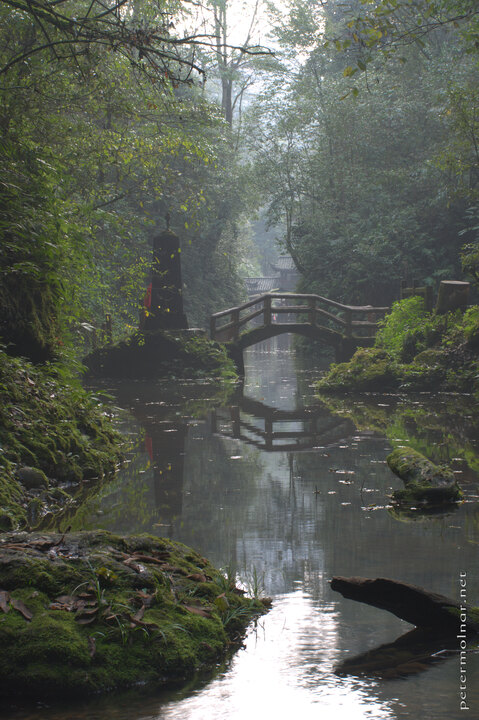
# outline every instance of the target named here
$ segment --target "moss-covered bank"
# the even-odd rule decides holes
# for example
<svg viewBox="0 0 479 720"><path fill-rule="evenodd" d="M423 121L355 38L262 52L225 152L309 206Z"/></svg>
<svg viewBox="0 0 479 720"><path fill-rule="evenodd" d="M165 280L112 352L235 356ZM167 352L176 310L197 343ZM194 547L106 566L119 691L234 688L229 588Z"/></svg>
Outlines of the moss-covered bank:
<svg viewBox="0 0 479 720"><path fill-rule="evenodd" d="M102 405L58 365L34 365L23 358L12 358L0 349L0 531L35 525L46 513L54 513L73 501L83 481L100 480L113 474L121 458L124 441L114 429Z"/></svg>
<svg viewBox="0 0 479 720"><path fill-rule="evenodd" d="M465 313L458 311L444 315L435 315L425 310L423 298L414 297L394 304L392 311L385 321L376 338L376 347L369 349L363 348L358 350L349 362L332 365L330 371L318 384L320 392L411 390L439 390L461 392L479 392L479 306L470 307Z"/></svg>
<svg viewBox="0 0 479 720"><path fill-rule="evenodd" d="M136 333L127 340L117 344L96 350L83 360L92 376L100 377L125 378L195 377L208 376L225 380L238 379L234 364L228 356L224 345L208 339L204 333L197 331L178 330L176 331L158 331L154 333Z"/></svg>
<svg viewBox="0 0 479 720"><path fill-rule="evenodd" d="M233 641L238 640L252 617L265 611L269 601L248 598L226 577L197 553L182 544L145 535L122 537L103 532L70 534L66 536L10 533L0 539L0 697L7 700L19 697L32 700L76 696L146 683L161 685L190 677L199 669L213 667Z"/></svg>

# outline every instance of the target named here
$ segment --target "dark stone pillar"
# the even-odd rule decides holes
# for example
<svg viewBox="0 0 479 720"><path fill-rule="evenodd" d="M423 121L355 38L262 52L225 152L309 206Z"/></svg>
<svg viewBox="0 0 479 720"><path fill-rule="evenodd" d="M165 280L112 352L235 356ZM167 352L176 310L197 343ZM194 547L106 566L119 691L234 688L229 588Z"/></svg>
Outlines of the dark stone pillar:
<svg viewBox="0 0 479 720"><path fill-rule="evenodd" d="M469 298L469 293L470 283L461 281L441 281L435 310L436 314L442 314L459 309L463 312L467 309Z"/></svg>
<svg viewBox="0 0 479 720"><path fill-rule="evenodd" d="M144 324L145 331L151 333L159 330L184 329L188 328L186 316L183 309L182 285L179 240L178 235L167 229L154 239L153 246L151 301L149 312Z"/></svg>

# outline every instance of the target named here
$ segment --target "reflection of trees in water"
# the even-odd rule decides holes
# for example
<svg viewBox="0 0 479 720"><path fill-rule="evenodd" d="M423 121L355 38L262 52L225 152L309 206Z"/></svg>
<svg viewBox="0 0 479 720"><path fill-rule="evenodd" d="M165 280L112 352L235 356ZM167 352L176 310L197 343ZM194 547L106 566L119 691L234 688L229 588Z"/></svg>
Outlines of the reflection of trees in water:
<svg viewBox="0 0 479 720"><path fill-rule="evenodd" d="M454 395L400 397L391 395L364 397L354 400L342 397L321 397L329 409L340 417L351 420L359 430L379 433L386 436L393 447L399 444L411 446L436 463L451 466L468 503L466 514L465 529L469 542L479 543L479 447L479 409L470 397ZM395 517L406 522L422 518L412 513L395 511Z"/></svg>
<svg viewBox="0 0 479 720"><path fill-rule="evenodd" d="M104 529L116 532L125 533L145 532L150 530L156 518L151 481L151 468L148 456L138 448L121 470L117 478L113 481L103 486L100 492L86 501L76 514L73 523L73 529Z"/></svg>
<svg viewBox="0 0 479 720"><path fill-rule="evenodd" d="M320 397L330 411L351 420L359 430L375 431L387 436L393 444L406 442L436 463L461 463L461 470L469 469L468 478L477 480L479 469L479 409L471 398L462 396L402 397L389 395L383 396L362 397L352 402L350 397L324 396Z"/></svg>
<svg viewBox="0 0 479 720"><path fill-rule="evenodd" d="M253 449L241 447L236 441L228 441L211 432L210 422L198 424L190 429L186 446L184 482L183 513L173 524L172 536L194 547L221 565L230 564L236 566L236 555L237 539L248 522L248 513L250 505L260 500L257 493L257 483L262 471L260 452Z"/></svg>

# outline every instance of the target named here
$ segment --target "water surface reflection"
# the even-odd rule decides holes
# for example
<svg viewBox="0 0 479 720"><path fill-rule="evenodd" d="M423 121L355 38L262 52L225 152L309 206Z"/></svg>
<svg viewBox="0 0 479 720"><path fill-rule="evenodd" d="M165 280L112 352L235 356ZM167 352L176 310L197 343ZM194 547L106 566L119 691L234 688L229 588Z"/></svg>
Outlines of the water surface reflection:
<svg viewBox="0 0 479 720"><path fill-rule="evenodd" d="M118 389L119 403L130 408L145 430L140 450L116 481L85 507L75 520L77 527L168 535L196 548L220 567L233 567L246 587L261 585L265 593L274 597L274 608L249 631L244 647L215 676L177 692L151 695L125 694L62 713L44 709L40 717L50 720L62 718L211 720L227 718L250 720L302 718L428 718L454 720L465 715L459 710L459 662L453 646L434 663L395 679L335 675L335 668L348 659L401 637L411 627L389 614L341 598L330 590L328 580L334 575L388 576L458 597L460 570L467 572L468 599L477 604L479 598L477 480L472 462L467 463L467 501L452 513L413 521L390 512L389 494L402 484L390 472L384 460L391 448L392 434L350 412L354 401L329 409L312 398L314 373L294 367L294 357L290 352L257 350L247 353L246 399L237 398L227 406L212 402L209 408L169 395L164 385L144 386L138 383ZM468 654L468 704L479 716L478 656L472 646ZM371 397L369 401L383 419L388 400ZM476 448L477 437L464 437L464 448Z"/></svg>

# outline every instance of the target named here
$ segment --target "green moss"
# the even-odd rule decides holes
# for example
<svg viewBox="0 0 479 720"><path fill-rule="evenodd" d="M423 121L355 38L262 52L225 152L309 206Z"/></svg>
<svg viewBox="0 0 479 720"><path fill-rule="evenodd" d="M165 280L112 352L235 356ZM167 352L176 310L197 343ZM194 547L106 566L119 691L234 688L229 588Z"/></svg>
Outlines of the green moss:
<svg viewBox="0 0 479 720"><path fill-rule="evenodd" d="M348 363L332 364L328 375L317 383L318 391L333 390L349 390L364 391L385 390L396 387L398 383L398 373L396 365L388 353L382 349L374 348L359 348Z"/></svg>
<svg viewBox="0 0 479 720"><path fill-rule="evenodd" d="M349 362L332 366L328 374L318 384L318 390L325 392L338 391L441 390L465 392L479 392L479 365L477 353L479 349L479 306L472 307L463 314L458 310L445 315L437 316L426 311L421 298L410 298L393 305L392 311L386 318L376 337L375 346L372 350L359 349Z"/></svg>
<svg viewBox="0 0 479 720"><path fill-rule="evenodd" d="M102 479L113 474L122 456L123 440L113 428L100 403L80 387L79 383L60 366L35 366L21 358L12 358L0 349L0 479L1 527L5 529L25 526L29 520L26 509L32 499L36 504L34 515L38 519L47 512L70 501L64 494L55 493L58 483L66 481L77 485L82 479L98 478ZM22 470L26 465L48 476L50 492L33 495L37 489L28 484L28 473L22 486ZM73 485L70 496L75 494L77 488Z"/></svg>
<svg viewBox="0 0 479 720"><path fill-rule="evenodd" d="M454 481L454 475L448 468L437 466L420 453L409 447L399 447L387 456L387 462L392 471L407 483L420 481L430 483L435 482L443 484L448 484Z"/></svg>
<svg viewBox="0 0 479 720"><path fill-rule="evenodd" d="M397 447L387 458L387 462L391 470L405 482L405 489L397 491L392 495L397 502L407 505L424 504L435 506L455 502L462 498L462 494L455 480L453 472L445 467L436 465L411 447Z"/></svg>
<svg viewBox="0 0 479 720"><path fill-rule="evenodd" d="M14 476L13 471L13 465L6 460L6 458L0 458L0 530L10 530L23 525L26 521L26 509L21 505L24 495L24 490Z"/></svg>
<svg viewBox="0 0 479 720"><path fill-rule="evenodd" d="M253 616L265 611L261 601L246 598L232 588L225 593L215 580L219 573L203 558L182 544L146 536L121 537L102 532L72 534L63 540L59 535L10 534L4 538L0 574L0 587L9 592L10 612L0 615L0 696L9 699L28 693L31 700L96 692L147 682L159 684L192 676L199 669L213 666ZM220 596L225 605L220 604L214 601Z"/></svg>

